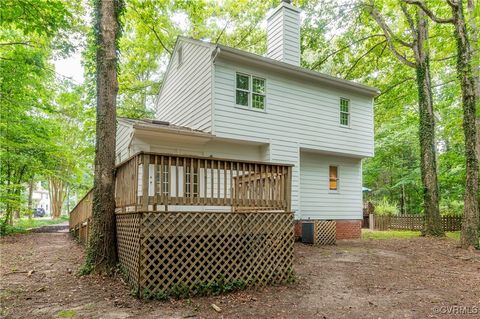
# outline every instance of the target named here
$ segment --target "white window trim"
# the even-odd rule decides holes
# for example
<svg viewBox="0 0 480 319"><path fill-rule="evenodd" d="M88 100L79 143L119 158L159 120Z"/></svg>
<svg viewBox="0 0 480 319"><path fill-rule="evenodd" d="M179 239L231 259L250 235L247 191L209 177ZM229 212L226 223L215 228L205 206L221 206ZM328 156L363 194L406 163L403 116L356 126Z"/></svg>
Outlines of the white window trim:
<svg viewBox="0 0 480 319"><path fill-rule="evenodd" d="M340 191L340 166L337 164L329 164L328 167L328 181L327 185L329 192L330 193L334 194L338 194ZM331 189L330 188L330 167L336 167L337 169L337 176L336 180L337 184L337 188L335 190Z"/></svg>
<svg viewBox="0 0 480 319"><path fill-rule="evenodd" d="M256 74L250 74L242 72L235 72L234 85L234 103L235 107L240 108L244 110L248 110L257 112L266 113L267 105L267 80L265 77L254 75ZM260 79L265 82L265 93L257 93L253 92L253 78ZM237 87L237 74L249 77L249 90L242 89ZM236 99L236 90L244 92L247 92L248 96L248 106L237 104ZM264 96L264 109L253 108L253 94L261 95Z"/></svg>
<svg viewBox="0 0 480 319"><path fill-rule="evenodd" d="M351 108L350 99L345 98L341 97L339 101L339 123L340 127L347 128L351 128ZM348 125L342 124L341 121L341 117L342 113L346 113L348 116ZM343 112L342 109L342 100L344 100L348 101L348 112Z"/></svg>

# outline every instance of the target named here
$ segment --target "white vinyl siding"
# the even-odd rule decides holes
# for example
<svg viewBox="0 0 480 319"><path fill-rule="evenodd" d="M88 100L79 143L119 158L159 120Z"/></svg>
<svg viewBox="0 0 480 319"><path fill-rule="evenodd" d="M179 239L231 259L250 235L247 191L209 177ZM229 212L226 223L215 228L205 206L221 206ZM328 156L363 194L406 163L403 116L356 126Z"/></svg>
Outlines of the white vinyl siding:
<svg viewBox="0 0 480 319"><path fill-rule="evenodd" d="M291 143L298 143L299 147L357 157L366 157L373 156L373 121L372 98L315 84L304 82L275 73L263 73L258 68L255 73L266 79L266 91L268 95L268 112L264 113L245 112L239 108L235 108L235 73L240 72L246 74L253 74L253 70L244 66L234 65L218 60L215 65L215 101L214 118L215 132L217 136L243 139L253 141L271 141L272 145L279 141L287 141ZM339 127L339 96L348 96L350 103L350 131Z"/></svg>
<svg viewBox="0 0 480 319"><path fill-rule="evenodd" d="M301 194L301 216L305 219L362 219L362 170L361 159L325 155L306 152L301 152L300 168L301 174L300 190ZM340 181L337 185L338 191L329 190L329 166L337 166Z"/></svg>
<svg viewBox="0 0 480 319"><path fill-rule="evenodd" d="M299 66L300 64L300 17L299 12L286 6L282 2L281 8L268 18L267 37L267 56L274 59Z"/></svg>
<svg viewBox="0 0 480 319"><path fill-rule="evenodd" d="M303 210L301 206L299 149L309 149L327 153L360 158L373 156L373 121L372 98L347 91L299 80L279 73L263 72L261 68L253 68L228 60L218 60L215 64L214 126L216 135L221 137L270 143L265 160L275 162L294 164L292 179L292 209L297 212L296 218L303 218ZM237 72L245 74L253 74L266 79L266 90L268 97L268 107L266 113L246 112L235 104L235 76ZM339 97L348 97L350 104L350 129L346 130L339 125ZM325 181L324 187L327 191L328 181ZM329 174L327 166L325 174Z"/></svg>
<svg viewBox="0 0 480 319"><path fill-rule="evenodd" d="M183 38L179 38L176 48L169 65L156 105L157 111L156 118L174 124L208 132L211 132L211 97L212 79L211 54L212 48L206 44L193 42ZM181 57L181 67L179 67L179 57Z"/></svg>
<svg viewBox="0 0 480 319"><path fill-rule="evenodd" d="M130 125L123 123L119 122L117 126L116 135L116 162L117 164L127 159L131 155L128 148L131 136L133 130Z"/></svg>

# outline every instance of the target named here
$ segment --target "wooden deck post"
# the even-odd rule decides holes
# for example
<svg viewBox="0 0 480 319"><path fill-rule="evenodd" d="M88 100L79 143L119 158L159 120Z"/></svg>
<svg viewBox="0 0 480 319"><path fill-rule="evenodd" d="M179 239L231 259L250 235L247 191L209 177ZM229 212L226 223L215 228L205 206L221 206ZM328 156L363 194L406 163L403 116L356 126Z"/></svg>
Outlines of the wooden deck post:
<svg viewBox="0 0 480 319"><path fill-rule="evenodd" d="M142 185L142 210L144 211L148 211L149 193L149 171L150 155L144 153L143 158L143 164Z"/></svg>
<svg viewBox="0 0 480 319"><path fill-rule="evenodd" d="M286 185L285 190L286 188L286 193L285 195L287 203L286 209L289 213L291 210L291 194L292 190L291 186L292 180L292 168L290 165L287 169L287 174Z"/></svg>

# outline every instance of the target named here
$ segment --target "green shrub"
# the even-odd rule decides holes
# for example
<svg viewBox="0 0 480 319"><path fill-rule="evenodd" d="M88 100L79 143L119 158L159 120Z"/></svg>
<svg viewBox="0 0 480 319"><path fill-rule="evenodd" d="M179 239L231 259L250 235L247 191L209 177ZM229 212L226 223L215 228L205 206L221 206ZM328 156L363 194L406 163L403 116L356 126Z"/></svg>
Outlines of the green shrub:
<svg viewBox="0 0 480 319"><path fill-rule="evenodd" d="M461 217L463 213L463 208L464 204L463 201L458 201L455 200L451 201L442 201L440 204L440 212L442 216L459 217Z"/></svg>
<svg viewBox="0 0 480 319"><path fill-rule="evenodd" d="M159 291L155 294L155 298L156 300L160 300L164 301L169 299L169 295L167 291L159 290L161 291Z"/></svg>
<svg viewBox="0 0 480 319"><path fill-rule="evenodd" d="M183 284L175 284L177 285L173 285L169 292L170 295L178 299L185 299L190 297L190 290L188 286Z"/></svg>
<svg viewBox="0 0 480 319"><path fill-rule="evenodd" d="M374 211L376 215L381 216L390 216L397 215L399 212L398 208L395 204L391 203L384 197L382 200L376 203Z"/></svg>
<svg viewBox="0 0 480 319"><path fill-rule="evenodd" d="M0 226L0 237L3 236L20 233L25 233L26 231L27 230L21 227L9 225L8 223L1 223Z"/></svg>
<svg viewBox="0 0 480 319"><path fill-rule="evenodd" d="M68 216L62 215L59 219L41 218L31 218L33 219L25 218L21 218L17 220L14 220L14 226L7 224L9 223L0 222L0 236L2 236L20 233L26 233L29 229L34 228L61 223L68 220Z"/></svg>
<svg viewBox="0 0 480 319"><path fill-rule="evenodd" d="M227 282L223 276L220 276L219 278L211 283L198 282L191 288L186 285L181 284L173 285L169 290L160 290L155 293L146 288L142 291L141 297L144 299L168 300L170 297L178 299L184 299L196 296L213 296L237 291L245 289L247 286L247 282L243 280L239 279Z"/></svg>

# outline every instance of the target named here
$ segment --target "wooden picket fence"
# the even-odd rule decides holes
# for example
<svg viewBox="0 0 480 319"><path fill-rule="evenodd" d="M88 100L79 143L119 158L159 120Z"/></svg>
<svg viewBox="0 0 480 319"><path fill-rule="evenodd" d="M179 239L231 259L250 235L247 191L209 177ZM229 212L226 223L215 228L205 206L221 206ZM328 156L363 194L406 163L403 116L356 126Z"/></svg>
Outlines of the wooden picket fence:
<svg viewBox="0 0 480 319"><path fill-rule="evenodd" d="M374 215L374 226L376 230L407 230L418 231L422 230L424 223L424 216L414 215L383 216ZM444 231L457 231L461 230L462 217L457 217L445 216L441 218Z"/></svg>

